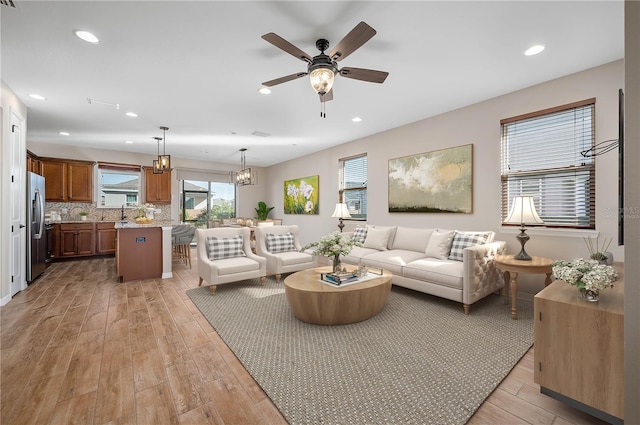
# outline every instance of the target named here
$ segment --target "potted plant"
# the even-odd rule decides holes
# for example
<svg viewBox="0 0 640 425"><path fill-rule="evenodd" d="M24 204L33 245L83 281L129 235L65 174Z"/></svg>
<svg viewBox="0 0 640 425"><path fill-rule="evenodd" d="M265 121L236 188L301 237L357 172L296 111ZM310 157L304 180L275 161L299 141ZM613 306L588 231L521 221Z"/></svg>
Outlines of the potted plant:
<svg viewBox="0 0 640 425"><path fill-rule="evenodd" d="M78 213L80 217L81 222L82 221L86 221L88 214L89 213L85 211L81 211Z"/></svg>
<svg viewBox="0 0 640 425"><path fill-rule="evenodd" d="M261 200L258 204L258 208L254 208L257 214L257 218L260 220L266 220L270 211L274 209L276 207L267 207L266 203L262 201Z"/></svg>

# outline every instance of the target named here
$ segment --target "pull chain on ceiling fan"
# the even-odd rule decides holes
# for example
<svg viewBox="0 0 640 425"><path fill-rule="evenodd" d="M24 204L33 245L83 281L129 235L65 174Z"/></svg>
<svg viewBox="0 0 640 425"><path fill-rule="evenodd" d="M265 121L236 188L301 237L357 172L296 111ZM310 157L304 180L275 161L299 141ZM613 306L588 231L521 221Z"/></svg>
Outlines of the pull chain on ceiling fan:
<svg viewBox="0 0 640 425"><path fill-rule="evenodd" d="M346 67L339 69L337 63L345 58L359 48L375 35L376 31L364 22L359 22L333 49L328 56L325 51L329 46L329 41L325 39L317 39L316 46L321 53L313 58L297 47L281 37L274 33L269 33L262 36L263 39L295 57L307 63L307 72L300 72L262 83L265 87L270 87L309 75L311 84L314 90L319 96L321 104L321 116L326 118L325 107L325 102L333 100L333 83L336 75L340 75L344 77L368 82L383 83L388 75L388 72L359 68Z"/></svg>

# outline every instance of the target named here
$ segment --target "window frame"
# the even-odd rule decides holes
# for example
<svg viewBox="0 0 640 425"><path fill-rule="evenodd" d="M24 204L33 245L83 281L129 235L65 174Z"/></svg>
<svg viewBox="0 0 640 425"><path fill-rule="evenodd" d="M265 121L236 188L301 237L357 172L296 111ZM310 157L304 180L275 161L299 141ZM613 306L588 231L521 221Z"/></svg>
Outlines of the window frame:
<svg viewBox="0 0 640 425"><path fill-rule="evenodd" d="M527 227L542 227L562 229L594 230L596 217L595 195L596 172L594 159L581 153L595 145L596 98L591 98L576 102L500 120L501 142L500 159L501 187L501 226L519 226L512 224L504 223L510 209L513 196L533 195L537 211L545 223L537 225L527 225ZM524 141L517 142L509 140L514 125L520 124L525 126L532 123L539 126L535 131L553 130L553 125L548 122L552 117L563 119L562 114L574 113L573 121L562 121L563 125L574 128L573 138L558 138L543 143L563 142L562 147L568 147L567 139L572 141L572 148L561 151L546 148L546 153L558 158L559 152L564 154L560 157L566 161L566 165L551 165L543 159L530 159L531 151L515 158L521 164L526 163L525 170L511 170L510 159L515 157L510 151L526 146L527 139L520 133ZM568 205L573 216L560 214ZM567 195L574 199L574 206L564 200ZM526 189L526 185L536 183L539 187ZM560 201L554 201L553 196L559 197ZM529 166L534 164L537 169Z"/></svg>
<svg viewBox="0 0 640 425"><path fill-rule="evenodd" d="M365 195L359 197L361 209L365 213L358 214L358 217L345 218L344 220L359 221L367 221L368 217L368 193L367 189L368 177L368 157L366 152L359 154L339 159L339 174L338 187L339 203L343 202L348 203L346 199L349 193L363 191ZM365 162L364 167L364 173L365 179L362 186L358 187L346 187L345 180L345 166L347 166L350 161L360 160L364 158Z"/></svg>
<svg viewBox="0 0 640 425"><path fill-rule="evenodd" d="M124 206L126 208L133 208L133 206L142 203L142 168L139 166L125 164L107 163L98 163L97 172L97 198L96 208L100 209L105 208L120 208ZM127 198L123 204L115 205L105 205L102 195L103 191L103 174L116 174L137 176L137 190L133 190L137 193L137 201L130 201L128 193L126 196Z"/></svg>

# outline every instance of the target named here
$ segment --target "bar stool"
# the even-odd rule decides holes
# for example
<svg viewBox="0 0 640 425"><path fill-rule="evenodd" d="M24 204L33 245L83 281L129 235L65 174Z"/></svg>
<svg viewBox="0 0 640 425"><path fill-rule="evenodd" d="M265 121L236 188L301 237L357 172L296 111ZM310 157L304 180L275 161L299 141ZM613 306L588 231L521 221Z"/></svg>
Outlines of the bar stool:
<svg viewBox="0 0 640 425"><path fill-rule="evenodd" d="M191 268L191 256L190 245L193 240L196 228L190 225L176 225L172 227L172 236L173 258L182 261Z"/></svg>

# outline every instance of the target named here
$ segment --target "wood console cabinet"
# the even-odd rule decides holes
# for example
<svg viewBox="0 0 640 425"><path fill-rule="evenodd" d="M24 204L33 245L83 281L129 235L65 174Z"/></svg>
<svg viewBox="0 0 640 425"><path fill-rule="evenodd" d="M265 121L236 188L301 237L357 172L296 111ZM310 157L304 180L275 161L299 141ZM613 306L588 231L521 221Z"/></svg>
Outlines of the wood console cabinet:
<svg viewBox="0 0 640 425"><path fill-rule="evenodd" d="M611 423L622 423L624 415L624 364L623 307L624 285L622 275L614 287L601 292L599 302L593 303L578 298L576 288L562 281L556 281L538 293L534 299L534 381L540 385L542 393L561 400L587 413Z"/></svg>
<svg viewBox="0 0 640 425"><path fill-rule="evenodd" d="M94 223L62 223L60 226L60 256L64 257L95 255L95 230Z"/></svg>
<svg viewBox="0 0 640 425"><path fill-rule="evenodd" d="M45 180L46 200L56 202L93 202L93 163L85 161L71 161L52 158L40 158L40 167Z"/></svg>
<svg viewBox="0 0 640 425"><path fill-rule="evenodd" d="M171 173L167 172L160 174L154 174L152 168L144 167L145 175L145 202L155 204L164 204L171 203Z"/></svg>

